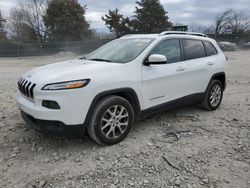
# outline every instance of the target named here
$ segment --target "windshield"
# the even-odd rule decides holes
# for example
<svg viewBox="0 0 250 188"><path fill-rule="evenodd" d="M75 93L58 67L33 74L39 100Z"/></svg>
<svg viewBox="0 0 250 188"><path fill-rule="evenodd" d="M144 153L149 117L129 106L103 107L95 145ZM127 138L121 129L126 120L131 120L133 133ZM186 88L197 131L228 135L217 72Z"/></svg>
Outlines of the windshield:
<svg viewBox="0 0 250 188"><path fill-rule="evenodd" d="M107 62L126 63L130 61L131 61L137 57L148 46L152 43L153 39L137 38L138 39L135 38L131 39L118 39L111 42L103 46L86 56L87 61L88 60L103 61Z"/></svg>

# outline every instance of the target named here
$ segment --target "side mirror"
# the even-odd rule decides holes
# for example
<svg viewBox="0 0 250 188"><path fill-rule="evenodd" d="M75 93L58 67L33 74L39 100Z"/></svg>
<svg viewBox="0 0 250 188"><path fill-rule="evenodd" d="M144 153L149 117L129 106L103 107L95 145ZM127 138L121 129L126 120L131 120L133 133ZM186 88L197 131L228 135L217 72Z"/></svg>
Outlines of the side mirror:
<svg viewBox="0 0 250 188"><path fill-rule="evenodd" d="M167 63L167 59L166 56L158 54L153 54L151 55L150 55L144 63L144 65L148 66L152 64L153 65L161 64L165 64Z"/></svg>

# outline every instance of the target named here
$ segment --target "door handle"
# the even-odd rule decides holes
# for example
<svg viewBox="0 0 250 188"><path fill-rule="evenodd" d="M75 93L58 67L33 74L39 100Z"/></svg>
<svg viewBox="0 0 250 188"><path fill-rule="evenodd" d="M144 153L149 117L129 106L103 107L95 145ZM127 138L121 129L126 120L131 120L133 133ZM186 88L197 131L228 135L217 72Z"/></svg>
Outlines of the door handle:
<svg viewBox="0 0 250 188"><path fill-rule="evenodd" d="M206 64L209 65L214 65L214 63L210 61Z"/></svg>
<svg viewBox="0 0 250 188"><path fill-rule="evenodd" d="M178 71L184 71L186 69L183 67L179 67L175 70Z"/></svg>

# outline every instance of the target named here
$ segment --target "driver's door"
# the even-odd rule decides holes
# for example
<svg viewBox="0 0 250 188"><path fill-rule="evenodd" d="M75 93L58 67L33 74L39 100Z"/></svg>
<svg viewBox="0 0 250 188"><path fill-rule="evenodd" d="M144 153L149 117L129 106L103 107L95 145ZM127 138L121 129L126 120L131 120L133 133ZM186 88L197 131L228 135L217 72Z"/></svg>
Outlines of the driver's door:
<svg viewBox="0 0 250 188"><path fill-rule="evenodd" d="M157 65L143 66L142 71L142 90L144 102L144 109L145 109L161 104L171 101L175 99L180 98L186 95L185 86L186 67L185 62L182 61L182 56L181 47L179 39L169 39L159 43L151 52L149 56L153 54L159 54L167 56L167 64Z"/></svg>

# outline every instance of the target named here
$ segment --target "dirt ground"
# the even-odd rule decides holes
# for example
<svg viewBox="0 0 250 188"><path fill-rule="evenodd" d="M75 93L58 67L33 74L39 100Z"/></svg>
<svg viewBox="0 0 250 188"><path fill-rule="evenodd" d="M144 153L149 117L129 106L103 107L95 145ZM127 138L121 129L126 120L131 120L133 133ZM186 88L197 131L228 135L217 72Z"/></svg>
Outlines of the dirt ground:
<svg viewBox="0 0 250 188"><path fill-rule="evenodd" d="M196 106L183 107L162 113L142 121L136 122L128 136L124 141L116 145L102 148L86 137L81 139L44 136L27 127L20 116L15 98L17 90L16 82L19 75L32 68L54 62L74 58L75 56L69 53L43 57L13 58L0 58L0 188L11 187L46 187L50 188L77 187L106 187L110 188L121 187L166 187L197 188L201 187L214 188L218 187L231 188L250 188L250 51L226 52L229 58L228 67L228 83L221 106L217 111L208 112ZM181 133L178 142L174 136L166 136L166 134L171 129L191 131Z"/></svg>

